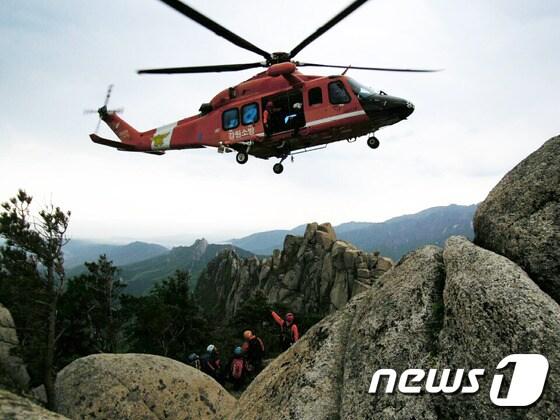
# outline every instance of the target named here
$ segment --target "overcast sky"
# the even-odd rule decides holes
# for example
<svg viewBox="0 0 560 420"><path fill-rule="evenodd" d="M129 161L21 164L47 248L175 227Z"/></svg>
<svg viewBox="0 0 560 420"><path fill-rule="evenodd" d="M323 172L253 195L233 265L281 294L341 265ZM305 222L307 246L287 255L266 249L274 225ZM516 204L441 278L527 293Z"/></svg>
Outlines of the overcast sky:
<svg viewBox="0 0 560 420"><path fill-rule="evenodd" d="M507 171L549 138L560 133L559 76L560 4L557 0L524 1L372 0L299 54L298 60L352 65L445 68L436 74L409 74L350 71L349 75L368 85L414 102L416 109L407 121L379 130L380 149L370 151L363 138L354 143L339 142L323 150L297 156L293 165L287 161L282 175L272 173L273 162L253 158L244 166L235 163L234 154L220 155L213 149L168 152L164 157L124 153L93 144L88 136L96 127L95 115L83 116L83 109L101 106L108 83L115 83L111 106L125 106L123 118L141 131L196 113L201 102L208 102L216 93L254 75L252 70L234 73L196 75L136 76L138 68L257 61L260 57L236 47L155 0L78 1L74 0L1 0L0 7L0 201L4 201L23 187L41 203L52 202L72 211L71 230L72 237L104 239L158 239L173 237L186 241L203 236L215 241L273 228L289 228L307 222L377 221L439 205L480 202ZM288 51L346 5L350 1L188 1L190 5L267 51ZM304 69L307 74L330 74L328 69ZM105 126L99 135L115 138Z"/></svg>

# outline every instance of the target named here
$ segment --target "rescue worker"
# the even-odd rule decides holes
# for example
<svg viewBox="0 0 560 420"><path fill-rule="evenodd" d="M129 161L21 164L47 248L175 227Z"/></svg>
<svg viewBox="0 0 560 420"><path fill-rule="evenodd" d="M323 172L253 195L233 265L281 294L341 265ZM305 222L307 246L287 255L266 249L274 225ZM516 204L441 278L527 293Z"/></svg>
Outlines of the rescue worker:
<svg viewBox="0 0 560 420"><path fill-rule="evenodd" d="M264 130L266 137L270 137L272 134L273 130L272 128L273 124L272 119L274 110L274 106L272 101L268 101L263 112L263 122Z"/></svg>
<svg viewBox="0 0 560 420"><path fill-rule="evenodd" d="M242 388L245 382L247 374L247 363L245 359L243 349L238 345L234 350L231 358L228 364L228 373L229 379L233 385L233 390L238 390Z"/></svg>
<svg viewBox="0 0 560 420"><path fill-rule="evenodd" d="M281 339L282 345L284 350L288 349L291 345L295 344L300 338L298 326L295 322L295 317L293 313L287 313L284 319L274 311L271 311L273 317L276 323L280 326L281 330Z"/></svg>
<svg viewBox="0 0 560 420"><path fill-rule="evenodd" d="M250 330L246 330L243 334L244 338L247 343L247 350L246 354L248 365L248 370L255 375L259 373L262 368L262 362L264 355L265 350L263 341L258 337Z"/></svg>
<svg viewBox="0 0 560 420"><path fill-rule="evenodd" d="M299 102L295 102L293 106L293 110L295 114L295 118L293 121L293 126L294 130L293 135L295 137L297 136L300 128L304 126L305 126L305 121L303 111L303 104Z"/></svg>
<svg viewBox="0 0 560 420"><path fill-rule="evenodd" d="M217 347L210 343L207 348L207 352L200 358L201 366L201 370L205 373L212 377L217 381L222 384L223 382L223 377L221 367L221 362L219 357L219 353Z"/></svg>

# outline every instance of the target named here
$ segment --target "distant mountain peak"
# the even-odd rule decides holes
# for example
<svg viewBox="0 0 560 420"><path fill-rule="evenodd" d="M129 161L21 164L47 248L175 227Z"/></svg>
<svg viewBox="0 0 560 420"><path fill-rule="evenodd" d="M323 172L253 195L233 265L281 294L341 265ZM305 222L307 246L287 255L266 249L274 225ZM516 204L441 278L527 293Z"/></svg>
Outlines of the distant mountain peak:
<svg viewBox="0 0 560 420"><path fill-rule="evenodd" d="M202 253L204 253L208 247L209 245L208 241L204 238L200 238L202 239L197 239L192 246L194 249Z"/></svg>

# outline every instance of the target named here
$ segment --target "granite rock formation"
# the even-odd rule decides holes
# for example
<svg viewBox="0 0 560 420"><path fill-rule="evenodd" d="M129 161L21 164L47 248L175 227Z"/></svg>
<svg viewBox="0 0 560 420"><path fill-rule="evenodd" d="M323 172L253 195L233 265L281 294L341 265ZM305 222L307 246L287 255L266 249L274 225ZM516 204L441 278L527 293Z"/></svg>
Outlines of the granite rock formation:
<svg viewBox="0 0 560 420"><path fill-rule="evenodd" d="M540 287L560 303L560 136L556 136L548 141L540 148L525 159L514 168L498 183L479 207L474 217L475 243L507 257L521 266Z"/></svg>
<svg viewBox="0 0 560 420"><path fill-rule="evenodd" d="M393 261L376 253L369 253L359 250L350 243L338 240L331 225L313 223L308 225L303 237L290 235L286 236L282 250L275 250L271 257L262 259L255 257L242 259L233 251L225 251L212 261L200 275L196 290L196 294L202 305L209 311L232 317L243 303L258 290L263 291L270 305L281 304L298 314L327 314L343 307L351 297L370 288L378 278L393 266Z"/></svg>

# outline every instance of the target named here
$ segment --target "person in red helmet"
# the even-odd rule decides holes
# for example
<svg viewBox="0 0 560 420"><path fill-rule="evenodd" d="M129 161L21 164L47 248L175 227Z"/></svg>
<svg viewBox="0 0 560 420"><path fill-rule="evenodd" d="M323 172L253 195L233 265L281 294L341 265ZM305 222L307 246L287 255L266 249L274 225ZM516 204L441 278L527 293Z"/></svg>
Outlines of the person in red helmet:
<svg viewBox="0 0 560 420"><path fill-rule="evenodd" d="M248 369L252 374L256 376L262 369L262 361L264 357L265 352L265 348L262 339L253 334L252 330L247 330L242 334L245 340L248 344L246 353L246 357L248 362Z"/></svg>
<svg viewBox="0 0 560 420"><path fill-rule="evenodd" d="M296 343L300 338L298 326L295 322L295 317L293 313L287 313L284 319L274 311L271 311L273 317L276 323L280 326L281 330L281 339L282 345L284 349L288 349L292 345Z"/></svg>

